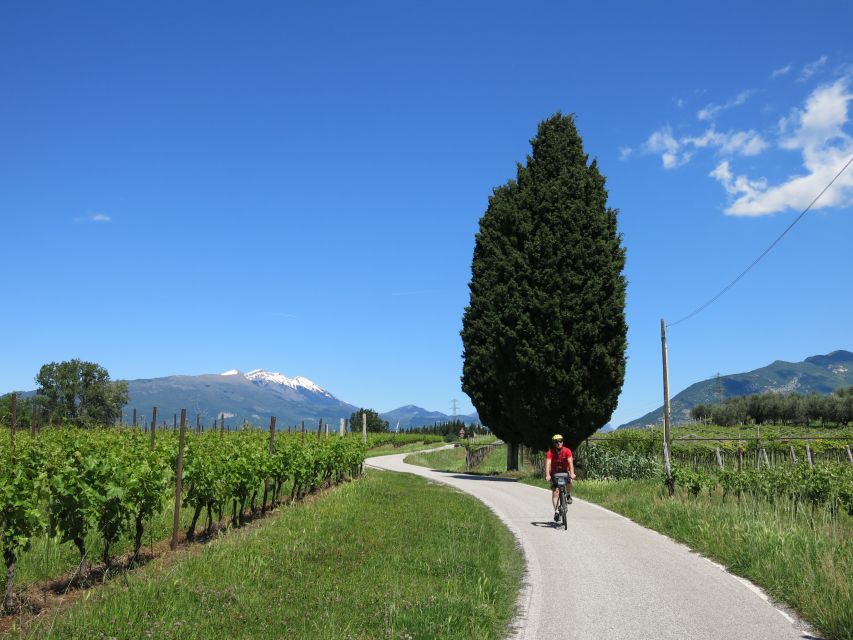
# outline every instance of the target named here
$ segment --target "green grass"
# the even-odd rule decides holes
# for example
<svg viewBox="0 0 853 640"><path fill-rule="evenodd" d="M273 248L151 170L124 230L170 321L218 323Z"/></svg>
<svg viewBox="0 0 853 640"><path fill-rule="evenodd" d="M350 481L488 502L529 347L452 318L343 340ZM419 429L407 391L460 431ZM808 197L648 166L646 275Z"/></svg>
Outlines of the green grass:
<svg viewBox="0 0 853 640"><path fill-rule="evenodd" d="M424 467L446 471L465 472L466 451L462 446L452 449L407 456L404 462ZM506 459L507 455L505 445L490 450L481 464L468 472L470 473L488 475L495 475L503 477L522 478L533 474L533 468L526 459L518 472L508 472L506 466Z"/></svg>
<svg viewBox="0 0 853 640"><path fill-rule="evenodd" d="M774 510L773 505L745 498L740 505L731 497L724 502L718 495L693 498L679 494L674 500L664 495L658 481L621 481L582 481L575 484L574 495L620 513L641 524L665 534L722 563L735 573L751 580L765 589L773 598L789 604L825 636L839 640L853 640L853 519L843 514L835 524L820 511L813 520L805 510L795 517L786 509ZM528 483L543 487L544 479L529 479Z"/></svg>
<svg viewBox="0 0 853 640"><path fill-rule="evenodd" d="M392 444L385 444L368 450L366 456L367 458L384 455L406 453L434 449L434 448L444 446L443 442L425 444L423 441L399 446L395 446Z"/></svg>
<svg viewBox="0 0 853 640"><path fill-rule="evenodd" d="M466 451L464 447L456 447L454 448L431 452L425 452L409 455L404 460L406 463L438 470L460 472L465 470Z"/></svg>
<svg viewBox="0 0 853 640"><path fill-rule="evenodd" d="M16 637L76 639L91 638L283 638L424 638L495 639L503 637L512 612L524 563L511 535L489 510L473 498L413 476L370 471L366 479L344 485L312 503L283 508L279 514L221 538L204 547L156 561L97 590L56 617L38 620Z"/></svg>
<svg viewBox="0 0 853 640"><path fill-rule="evenodd" d="M18 560L15 579L16 589L21 589L34 583L57 578L75 570L79 565L80 557L75 547L70 543L60 543L58 539L43 534L34 539L31 547ZM146 553L154 543L171 538L173 518L174 500L167 501L165 508L146 522L141 553ZM90 563L100 564L104 541L99 532L93 528L86 537L87 556ZM111 548L113 557L133 551L133 538L128 532L122 535ZM192 510L184 506L181 511L180 528L181 537L185 534L192 517ZM5 588L5 573L0 578L0 588ZM197 531L205 526L203 520ZM226 515L230 518L230 510Z"/></svg>

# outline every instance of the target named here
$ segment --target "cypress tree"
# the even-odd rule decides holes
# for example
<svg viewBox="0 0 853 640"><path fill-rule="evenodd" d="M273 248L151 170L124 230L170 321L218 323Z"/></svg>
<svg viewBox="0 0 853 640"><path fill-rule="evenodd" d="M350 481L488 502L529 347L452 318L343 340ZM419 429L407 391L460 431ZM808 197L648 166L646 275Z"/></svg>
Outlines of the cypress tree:
<svg viewBox="0 0 853 640"><path fill-rule="evenodd" d="M557 114L540 123L525 165L518 164L516 179L495 189L480 224L473 256L469 306L465 309L461 334L464 346L462 383L483 421L495 434L510 444L510 469L519 443L541 451L549 445L552 433L560 432L572 448L605 424L615 409L624 378L626 342L624 252L617 226L617 211L608 207L605 180L594 159L590 164L572 116Z"/></svg>

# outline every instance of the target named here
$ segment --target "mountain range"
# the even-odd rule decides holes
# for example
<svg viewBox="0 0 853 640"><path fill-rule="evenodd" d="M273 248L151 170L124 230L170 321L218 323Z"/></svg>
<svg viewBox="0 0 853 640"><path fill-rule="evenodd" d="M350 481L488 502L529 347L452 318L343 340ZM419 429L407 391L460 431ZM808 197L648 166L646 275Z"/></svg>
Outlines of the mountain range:
<svg viewBox="0 0 853 640"><path fill-rule="evenodd" d="M810 394L811 393L828 394L838 388L853 385L853 352L838 350L825 355L810 356L801 362L789 362L778 360L764 367L752 371L715 377L695 383L671 398L670 405L671 421L675 424L691 421L690 409L698 404L718 403L729 398L767 392ZM620 426L619 428L637 428L661 424L663 412L663 406L641 417Z"/></svg>
<svg viewBox="0 0 853 640"><path fill-rule="evenodd" d="M186 408L189 422L194 426L197 414L205 428L224 416L226 425L239 425L245 420L255 424L268 424L270 416L276 416L279 428L306 423L306 428L315 428L319 420L328 421L333 429L338 428L340 418L348 418L360 408L341 400L309 379L299 376L290 378L280 373L257 369L246 373L231 369L221 374L179 375L149 379L128 380L129 402L124 411L124 422L130 422L133 410L137 410L139 423L150 416L153 406L158 408L158 421L165 420L170 423L173 415L179 415L182 408ZM380 414L394 430L399 422L400 430L450 420L452 416L411 405ZM476 414L455 417L468 423L479 421Z"/></svg>

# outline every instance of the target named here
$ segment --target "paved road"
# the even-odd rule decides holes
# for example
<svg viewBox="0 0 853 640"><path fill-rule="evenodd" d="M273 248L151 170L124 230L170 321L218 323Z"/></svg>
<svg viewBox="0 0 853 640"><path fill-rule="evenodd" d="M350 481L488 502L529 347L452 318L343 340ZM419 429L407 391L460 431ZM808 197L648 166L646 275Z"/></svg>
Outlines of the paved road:
<svg viewBox="0 0 853 640"><path fill-rule="evenodd" d="M757 589L674 541L593 504L576 499L570 507L568 531L555 527L547 490L507 480L436 471L403 463L404 454L369 458L368 466L395 471L404 471L448 484L479 498L499 516L519 539L526 561L526 579L520 595L519 610L512 636L519 639L626 640L666 639L679 640L780 640L812 638L800 625L767 601Z"/></svg>

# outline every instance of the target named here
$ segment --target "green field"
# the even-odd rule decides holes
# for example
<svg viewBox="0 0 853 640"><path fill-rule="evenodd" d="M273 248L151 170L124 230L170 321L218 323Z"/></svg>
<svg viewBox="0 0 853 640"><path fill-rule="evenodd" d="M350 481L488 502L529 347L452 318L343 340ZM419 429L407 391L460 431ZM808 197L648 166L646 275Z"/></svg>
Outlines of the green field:
<svg viewBox="0 0 853 640"><path fill-rule="evenodd" d="M156 561L98 589L57 616L42 617L13 637L77 639L102 638L319 638L426 638L501 639L512 613L523 564L512 536L490 511L473 498L413 476L370 471L366 479L342 485L315 502L281 508L280 513L190 552Z"/></svg>

